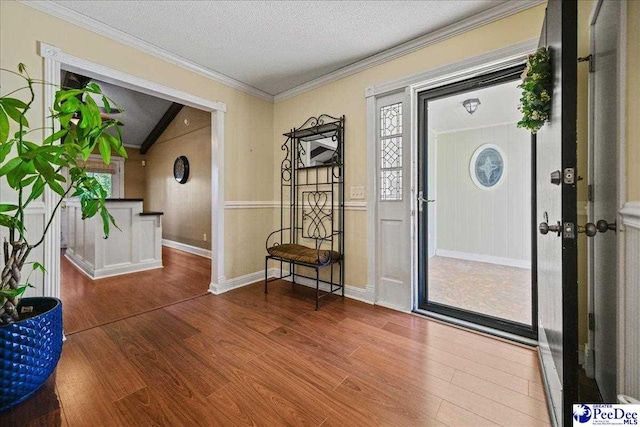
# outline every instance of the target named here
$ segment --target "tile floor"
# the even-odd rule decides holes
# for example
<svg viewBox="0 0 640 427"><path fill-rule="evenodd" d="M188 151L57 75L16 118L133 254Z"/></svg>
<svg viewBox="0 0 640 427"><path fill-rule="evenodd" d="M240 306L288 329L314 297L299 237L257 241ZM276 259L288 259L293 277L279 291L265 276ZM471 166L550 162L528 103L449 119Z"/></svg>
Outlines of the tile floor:
<svg viewBox="0 0 640 427"><path fill-rule="evenodd" d="M506 319L525 324L531 325L531 270L500 265L437 256L430 259L429 264L429 300L435 302L483 314Z"/></svg>

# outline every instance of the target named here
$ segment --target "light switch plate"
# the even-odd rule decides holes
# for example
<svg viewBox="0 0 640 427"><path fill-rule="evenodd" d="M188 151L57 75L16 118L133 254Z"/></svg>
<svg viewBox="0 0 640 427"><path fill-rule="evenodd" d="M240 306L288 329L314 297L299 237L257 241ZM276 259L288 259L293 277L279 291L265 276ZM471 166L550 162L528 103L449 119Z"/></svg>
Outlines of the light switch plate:
<svg viewBox="0 0 640 427"><path fill-rule="evenodd" d="M350 187L350 199L355 200L360 200L365 199L365 187L363 186L354 186Z"/></svg>

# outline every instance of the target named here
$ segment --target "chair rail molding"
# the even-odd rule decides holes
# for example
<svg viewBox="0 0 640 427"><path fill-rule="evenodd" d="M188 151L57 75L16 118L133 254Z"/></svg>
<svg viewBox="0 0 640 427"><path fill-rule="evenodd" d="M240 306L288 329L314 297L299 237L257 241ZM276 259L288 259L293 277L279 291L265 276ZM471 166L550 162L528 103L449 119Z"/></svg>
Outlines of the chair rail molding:
<svg viewBox="0 0 640 427"><path fill-rule="evenodd" d="M225 201L225 209L266 209L278 208L282 207L280 201ZM363 201L349 201L345 203L345 211L366 211L367 206L367 202ZM290 207L288 204L283 207L288 210ZM338 208L338 204L334 204L334 209Z"/></svg>
<svg viewBox="0 0 640 427"><path fill-rule="evenodd" d="M211 181L212 185L211 216L212 257L211 276L212 286L224 279L224 128L226 104L222 102L209 100L184 92L114 69L67 54L59 48L41 41L38 42L39 54L44 60L44 80L48 82L60 82L61 68L98 78L103 81L206 111L211 113ZM59 297L60 293L60 239L61 215L57 212L45 239L44 250L44 259L47 270L44 279L44 295ZM46 188L44 195L44 203L45 215L50 215L54 212L58 198L55 192ZM43 114L45 118L49 113L47 109L53 102L56 90L54 85L45 85L44 92ZM51 135L54 130L45 127L44 137Z"/></svg>

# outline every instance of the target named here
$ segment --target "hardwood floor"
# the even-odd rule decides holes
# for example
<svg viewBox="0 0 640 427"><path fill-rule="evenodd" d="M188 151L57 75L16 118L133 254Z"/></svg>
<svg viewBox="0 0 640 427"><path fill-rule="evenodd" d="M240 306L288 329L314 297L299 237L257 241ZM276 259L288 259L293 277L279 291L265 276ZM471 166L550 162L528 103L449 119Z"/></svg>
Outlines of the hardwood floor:
<svg viewBox="0 0 640 427"><path fill-rule="evenodd" d="M210 282L210 259L166 247L163 247L163 268L96 280L92 280L83 274L65 257L61 257L61 299L63 303L63 317L65 334L71 334L161 307L207 293Z"/></svg>
<svg viewBox="0 0 640 427"><path fill-rule="evenodd" d="M429 425L444 426L529 426L550 425L535 351L423 318L337 297L327 297L318 313L313 310L313 290L276 280L265 296L261 282L217 296L205 295L71 335L66 342L56 374L36 396L2 416L3 422L19 425L110 426L182 425L225 426L418 426Z"/></svg>

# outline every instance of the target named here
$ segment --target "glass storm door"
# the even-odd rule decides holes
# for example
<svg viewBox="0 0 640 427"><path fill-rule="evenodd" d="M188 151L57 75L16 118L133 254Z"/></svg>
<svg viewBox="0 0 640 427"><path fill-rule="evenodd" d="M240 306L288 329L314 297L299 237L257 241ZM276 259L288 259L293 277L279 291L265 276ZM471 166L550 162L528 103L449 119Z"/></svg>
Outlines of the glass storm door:
<svg viewBox="0 0 640 427"><path fill-rule="evenodd" d="M419 94L419 155L420 161L418 202L419 212L419 308L428 311L535 339L535 297L532 264L532 148L530 132L516 126L521 114L517 108L521 94L519 77L523 69L521 65L450 85L428 90Z"/></svg>

